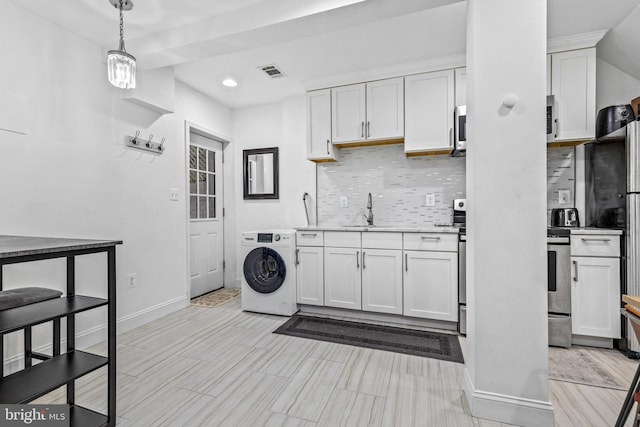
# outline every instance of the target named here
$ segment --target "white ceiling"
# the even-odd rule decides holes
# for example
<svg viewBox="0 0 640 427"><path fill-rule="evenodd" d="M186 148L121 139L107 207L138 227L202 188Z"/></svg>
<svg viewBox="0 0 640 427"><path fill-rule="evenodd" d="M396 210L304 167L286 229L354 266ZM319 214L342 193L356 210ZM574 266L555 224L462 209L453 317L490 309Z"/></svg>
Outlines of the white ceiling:
<svg viewBox="0 0 640 427"><path fill-rule="evenodd" d="M134 9L125 13L125 38L127 50L137 57L140 69L151 69L163 66L173 66L178 79L232 108L275 102L288 96L299 94L325 80L352 80L373 70L465 54L466 0L269 0L134 0ZM640 79L640 58L634 36L640 24L640 0L548 0L548 38L552 39L601 30L611 30L599 44L599 56ZM47 0L11 0L16 5L59 25L101 46L104 51L118 47L118 13L107 0L78 0L63 2ZM277 79L268 78L257 67L276 63L287 76ZM220 82L229 76L240 82L236 88L223 87Z"/></svg>

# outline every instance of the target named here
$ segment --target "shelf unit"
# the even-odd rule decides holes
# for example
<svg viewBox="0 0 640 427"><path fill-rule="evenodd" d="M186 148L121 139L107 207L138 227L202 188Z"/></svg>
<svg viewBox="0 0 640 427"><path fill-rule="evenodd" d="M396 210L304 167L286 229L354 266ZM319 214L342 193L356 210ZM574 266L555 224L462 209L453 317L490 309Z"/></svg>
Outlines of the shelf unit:
<svg viewBox="0 0 640 427"><path fill-rule="evenodd" d="M63 297L0 311L0 388L0 402L7 404L21 404L28 403L62 386L66 386L67 403L70 407L70 425L81 427L104 426L116 426L116 292L115 247L122 241L108 241L11 236L0 236L0 291L3 284L2 270L5 265L57 258L66 258L66 295ZM75 315L82 312L106 306L108 319L107 358L75 349ZM75 256L105 252L107 256L107 299L75 295ZM75 404L75 380L104 366L107 366L107 414L101 414ZM4 353L2 338L5 334L24 330L24 369L6 376L3 371ZM32 327L47 322L53 322L53 348L51 356L32 351ZM65 353L61 352L61 318L66 318L67 344ZM42 361L34 365L33 358Z"/></svg>

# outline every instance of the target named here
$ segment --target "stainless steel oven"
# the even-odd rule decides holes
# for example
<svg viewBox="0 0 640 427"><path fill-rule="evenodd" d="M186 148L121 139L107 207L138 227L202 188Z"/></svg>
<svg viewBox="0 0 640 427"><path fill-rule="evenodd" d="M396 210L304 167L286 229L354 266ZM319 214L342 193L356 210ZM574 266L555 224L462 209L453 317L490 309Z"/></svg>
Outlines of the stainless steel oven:
<svg viewBox="0 0 640 427"><path fill-rule="evenodd" d="M571 347L571 286L570 253L569 236L551 236L547 237L548 275L548 311L549 345L563 347Z"/></svg>

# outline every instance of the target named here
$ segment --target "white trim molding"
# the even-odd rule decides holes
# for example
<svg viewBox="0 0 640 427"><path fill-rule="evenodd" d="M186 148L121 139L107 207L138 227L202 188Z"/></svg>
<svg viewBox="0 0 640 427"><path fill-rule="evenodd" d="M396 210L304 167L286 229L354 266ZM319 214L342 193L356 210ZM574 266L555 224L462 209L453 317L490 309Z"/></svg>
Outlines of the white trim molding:
<svg viewBox="0 0 640 427"><path fill-rule="evenodd" d="M189 301L185 295L183 295L175 298L126 316L119 319L117 323L117 333L120 334L165 316L183 308L188 307Z"/></svg>
<svg viewBox="0 0 640 427"><path fill-rule="evenodd" d="M594 47L604 36L608 30L601 30L597 31L550 39L547 42L547 53L555 53L565 51L587 48Z"/></svg>
<svg viewBox="0 0 640 427"><path fill-rule="evenodd" d="M327 88L391 78L447 69L466 67L466 54L450 56L394 65L373 70L366 70L301 82L302 86L308 91Z"/></svg>
<svg viewBox="0 0 640 427"><path fill-rule="evenodd" d="M504 423L524 426L527 427L552 427L554 424L554 416L552 403L548 402L489 392L475 389L471 380L468 369L465 369L465 394L473 417L481 418Z"/></svg>

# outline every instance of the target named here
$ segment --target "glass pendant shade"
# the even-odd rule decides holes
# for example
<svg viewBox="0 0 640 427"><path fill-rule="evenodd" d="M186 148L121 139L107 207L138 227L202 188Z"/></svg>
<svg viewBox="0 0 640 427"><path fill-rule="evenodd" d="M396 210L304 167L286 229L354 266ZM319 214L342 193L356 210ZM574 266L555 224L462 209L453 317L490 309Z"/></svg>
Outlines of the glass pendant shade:
<svg viewBox="0 0 640 427"><path fill-rule="evenodd" d="M136 87L136 61L135 57L131 55L124 50L124 44L121 39L119 50L112 50L108 51L107 65L108 67L108 79L110 83L119 88L126 89L132 89Z"/></svg>

